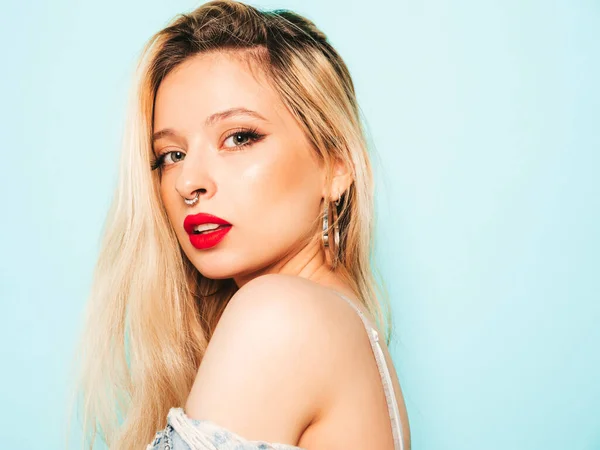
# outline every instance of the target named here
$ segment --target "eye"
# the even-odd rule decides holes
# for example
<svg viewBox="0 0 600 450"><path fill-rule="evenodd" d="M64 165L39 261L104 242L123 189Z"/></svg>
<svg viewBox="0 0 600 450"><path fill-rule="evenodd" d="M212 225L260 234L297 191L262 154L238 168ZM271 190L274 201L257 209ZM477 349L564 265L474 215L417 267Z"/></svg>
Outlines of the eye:
<svg viewBox="0 0 600 450"><path fill-rule="evenodd" d="M178 151L171 151L163 153L154 159L151 164L151 169L154 170L161 167L173 164L180 161L184 159L185 153Z"/></svg>
<svg viewBox="0 0 600 450"><path fill-rule="evenodd" d="M265 135L258 132L256 128L252 129L239 129L234 131L228 135L225 141L226 143L229 139L233 139L233 145L226 148L238 150L264 139ZM165 152L155 158L151 163L151 169L154 170L179 162L185 158L185 153L178 150Z"/></svg>
<svg viewBox="0 0 600 450"><path fill-rule="evenodd" d="M239 129L228 135L225 142L232 138L233 142L233 146L228 146L228 148L241 148L252 144L260 140L264 137L264 134L258 133L256 129Z"/></svg>

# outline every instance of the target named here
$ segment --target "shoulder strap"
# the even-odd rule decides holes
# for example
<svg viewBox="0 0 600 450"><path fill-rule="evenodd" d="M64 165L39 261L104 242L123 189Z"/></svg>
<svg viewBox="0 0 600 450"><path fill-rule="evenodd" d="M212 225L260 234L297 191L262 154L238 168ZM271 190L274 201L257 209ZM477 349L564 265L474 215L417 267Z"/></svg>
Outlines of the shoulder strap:
<svg viewBox="0 0 600 450"><path fill-rule="evenodd" d="M367 332L375 357L378 369L381 377L391 422L394 442L394 450L404 450L403 443L399 411L389 370L383 351L379 342L379 335L377 331L369 322L363 313L349 298L337 291L333 291L343 299L355 310L362 320Z"/></svg>

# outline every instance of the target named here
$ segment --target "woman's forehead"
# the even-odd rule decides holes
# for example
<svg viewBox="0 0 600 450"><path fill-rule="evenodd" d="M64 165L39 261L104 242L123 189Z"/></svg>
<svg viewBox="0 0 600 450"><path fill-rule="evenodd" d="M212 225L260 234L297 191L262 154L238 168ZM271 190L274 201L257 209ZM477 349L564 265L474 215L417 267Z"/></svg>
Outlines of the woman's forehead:
<svg viewBox="0 0 600 450"><path fill-rule="evenodd" d="M284 108L277 93L267 81L266 77L258 75L259 71L249 70L244 59L236 58L235 54L210 52L212 53L197 55L182 63L174 69L163 79L156 94L154 122L161 127L163 121L183 123L190 121L194 123L215 124L214 115L235 109L244 109L257 113L253 116L273 124L286 120L282 115Z"/></svg>

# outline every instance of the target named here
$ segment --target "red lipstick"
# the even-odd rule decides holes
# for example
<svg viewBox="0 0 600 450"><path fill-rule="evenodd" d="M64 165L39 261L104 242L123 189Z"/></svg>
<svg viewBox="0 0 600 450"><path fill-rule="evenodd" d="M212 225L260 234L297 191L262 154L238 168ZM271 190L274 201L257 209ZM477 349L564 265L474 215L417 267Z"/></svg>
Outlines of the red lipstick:
<svg viewBox="0 0 600 450"><path fill-rule="evenodd" d="M226 221L218 217L205 213L198 213L200 214L186 216L183 226L186 232L188 233L191 244L198 249L205 249L210 248L218 244L230 230L232 225ZM196 230L196 226L206 224L213 224L219 226L213 229L201 232Z"/></svg>

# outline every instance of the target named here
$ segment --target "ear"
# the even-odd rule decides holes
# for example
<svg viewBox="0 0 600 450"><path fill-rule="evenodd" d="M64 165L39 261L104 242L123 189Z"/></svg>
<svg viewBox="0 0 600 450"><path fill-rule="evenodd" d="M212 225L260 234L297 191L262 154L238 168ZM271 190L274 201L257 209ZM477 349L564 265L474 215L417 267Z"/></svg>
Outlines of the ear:
<svg viewBox="0 0 600 450"><path fill-rule="evenodd" d="M342 160L339 159L334 162L330 196L331 200L337 200L343 193L347 191L353 180L352 175ZM322 193L322 197L324 198L328 195L327 190L327 186L324 186Z"/></svg>

